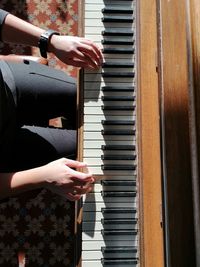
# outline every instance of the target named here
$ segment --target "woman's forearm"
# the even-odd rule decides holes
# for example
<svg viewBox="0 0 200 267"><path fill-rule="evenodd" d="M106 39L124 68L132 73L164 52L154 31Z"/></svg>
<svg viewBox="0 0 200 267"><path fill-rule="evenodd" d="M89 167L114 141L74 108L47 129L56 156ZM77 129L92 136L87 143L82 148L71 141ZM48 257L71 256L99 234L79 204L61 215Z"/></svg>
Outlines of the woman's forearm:
<svg viewBox="0 0 200 267"><path fill-rule="evenodd" d="M90 184L94 182L94 179L91 173L86 172L86 173L75 170L77 168L86 168L86 164L81 162L68 159L64 158L61 158L40 167L13 173L0 173L0 199L8 197L22 192L31 190L43 187L47 188L54 192L71 200L76 200L80 199L81 195L91 191L92 188ZM76 193L74 196L74 191Z"/></svg>
<svg viewBox="0 0 200 267"><path fill-rule="evenodd" d="M39 167L33 169L11 173L0 173L0 198L6 198L6 197L21 193L25 191L33 190L34 189L43 187L45 185L44 178L44 174L43 167Z"/></svg>
<svg viewBox="0 0 200 267"><path fill-rule="evenodd" d="M40 28L25 21L11 14L8 14L5 19L2 29L2 40L5 42L21 44L38 47L38 41L40 36L45 30Z"/></svg>

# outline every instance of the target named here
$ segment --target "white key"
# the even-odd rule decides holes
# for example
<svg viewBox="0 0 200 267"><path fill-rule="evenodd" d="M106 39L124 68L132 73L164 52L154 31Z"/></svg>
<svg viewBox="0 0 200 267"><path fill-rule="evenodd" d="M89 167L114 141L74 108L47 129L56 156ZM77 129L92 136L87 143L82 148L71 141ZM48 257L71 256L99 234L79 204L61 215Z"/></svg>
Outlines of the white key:
<svg viewBox="0 0 200 267"><path fill-rule="evenodd" d="M92 202L88 200L88 196L87 194L84 198L83 196L83 209L84 213L97 212L102 212L102 209L106 209L104 208L110 209L115 208L113 209L117 209L124 208L122 209L130 208L135 209L136 205L137 198L133 201L129 202L109 202L95 202L95 198L93 202ZM89 214L88 217L92 216L94 216ZM136 213L133 214L137 214L137 211Z"/></svg>
<svg viewBox="0 0 200 267"><path fill-rule="evenodd" d="M95 240L91 241L85 240L82 243L82 249L88 251L86 250L92 251L97 250L101 250L102 247L107 246L137 246L138 244L138 240L133 241L123 240L118 241L116 240L110 240L105 243L105 241L103 240L98 240L98 242L94 241Z"/></svg>
<svg viewBox="0 0 200 267"><path fill-rule="evenodd" d="M125 116L119 115L120 116L113 115L113 116L111 115L105 116L105 114L100 115L96 114L98 115L85 115L84 118L85 122L90 123L101 123L103 119L104 120L122 120L127 121L125 120L135 121L136 117L134 114L133 114L129 116Z"/></svg>
<svg viewBox="0 0 200 267"><path fill-rule="evenodd" d="M112 115L129 116L137 114L135 112L137 111L133 110L103 110L102 107L99 106L93 107L88 106L84 108L84 114L89 115L95 115L95 114L107 116L107 114Z"/></svg>
<svg viewBox="0 0 200 267"><path fill-rule="evenodd" d="M103 136L101 132L90 132L84 131L84 139L87 140L114 140L112 141L117 140L124 142L122 141L128 141L135 140L135 139L134 135L123 135L125 136L119 135L105 135Z"/></svg>
<svg viewBox="0 0 200 267"><path fill-rule="evenodd" d="M90 11L97 11L101 12L101 9L106 6L105 5L103 2L104 1L99 1L95 3L93 2L94 3L89 2L85 3L85 12Z"/></svg>
<svg viewBox="0 0 200 267"><path fill-rule="evenodd" d="M107 143L106 144L105 140L100 141L96 140L88 140L90 141L84 140L84 146L86 149L95 148L93 149L97 148L99 149L102 145L106 145ZM136 145L135 140L125 141L124 141L121 143L120 143L117 141L112 141L112 139L109 143L109 145L134 145L132 146Z"/></svg>
<svg viewBox="0 0 200 267"><path fill-rule="evenodd" d="M112 202L117 202L126 203L130 201L131 202L132 202L136 201L136 197L122 197L124 196L118 197L107 197L109 196L103 197L101 193L88 193L87 196L87 202L103 202L107 203ZM85 198L85 197L86 196L82 197Z"/></svg>
<svg viewBox="0 0 200 267"><path fill-rule="evenodd" d="M138 236L133 234L133 235L127 233L126 235L119 235L121 234L115 235L106 235L102 233L99 231L93 232L94 231L90 232L86 232L88 233L83 232L82 235L82 240L85 241L117 241L117 242L124 241L128 241L133 244L133 243L138 241Z"/></svg>
<svg viewBox="0 0 200 267"><path fill-rule="evenodd" d="M85 100L84 107L100 107L108 105L111 106L115 107L124 106L134 106L135 101L134 100L132 101L114 101L114 100L112 101L104 101L98 98L94 99L95 98L89 99L86 98ZM106 102L106 104L104 103Z"/></svg>
<svg viewBox="0 0 200 267"><path fill-rule="evenodd" d="M127 81L123 82L125 83L119 82L120 83L112 81L107 81L107 82L106 84L104 80L100 81L100 80L95 81L88 81L84 83L84 90L97 90L95 89L100 90L98 89L102 87L100 86L106 86L104 85L109 86L135 86L135 82L134 84L131 80L131 82L125 82Z"/></svg>
<svg viewBox="0 0 200 267"><path fill-rule="evenodd" d="M100 221L105 218L105 216L103 216L102 212L101 212L95 211L97 212L84 212L83 215L83 221L94 221L92 222L96 221L96 222ZM135 213L126 213L128 214L120 213L113 214L109 213L111 214L106 214L106 217L108 219L135 219L137 218L137 214ZM136 203L135 202L135 207L136 207ZM134 203L132 203L132 207L133 205Z"/></svg>
<svg viewBox="0 0 200 267"><path fill-rule="evenodd" d="M103 186L103 185L99 183L95 183L92 192L99 193L103 190L108 191L120 191L124 192L125 191L135 190L136 192L136 186L134 186L130 187L130 185L126 186L121 185L119 186ZM125 181L124 182L125 184Z"/></svg>
<svg viewBox="0 0 200 267"><path fill-rule="evenodd" d="M136 161L132 160L102 160L102 159L97 157L95 158L91 157L93 158L87 158L89 157L85 158L84 156L84 160L89 166L93 167L91 166L99 166L103 165L110 164L117 166L118 164L125 165L135 165L136 163Z"/></svg>
<svg viewBox="0 0 200 267"><path fill-rule="evenodd" d="M105 255L103 254L101 250L97 250L95 251L83 251L82 254L82 260L91 260L89 261L94 260L98 260L102 258L104 258ZM108 254L110 258L131 258L135 257L136 258L138 257L138 253L133 251L134 252L129 252L121 251L123 252L111 253Z"/></svg>
<svg viewBox="0 0 200 267"><path fill-rule="evenodd" d="M118 150L104 153L104 152L105 151L101 150L101 146L99 147L96 148L98 149L88 149L88 148L83 150L83 157L86 158L90 157L91 158L97 157L100 158L102 154L103 155L134 155L133 151L122 151Z"/></svg>
<svg viewBox="0 0 200 267"><path fill-rule="evenodd" d="M103 76L99 73L94 74L90 73L86 73L85 76L85 81L88 82L101 82L99 81L104 82L102 81L107 82L114 82L112 83L117 82L115 83L120 82L122 82L124 79L125 83L131 83L136 80L135 79L134 77L126 78L128 77L118 77L120 78L116 77L117 78L113 77L101 77ZM112 55L112 57L110 55L110 58L114 58L115 56L116 55ZM129 55L124 55L124 56L123 58L129 57L127 56Z"/></svg>
<svg viewBox="0 0 200 267"><path fill-rule="evenodd" d="M105 4L104 5L104 6L109 4L110 6L111 1L109 0L85 0L86 6L89 4L91 4L95 5L101 3ZM116 2L117 3L121 5L123 4L121 3L129 4L130 6L130 1L122 0L120 1L116 1ZM114 1L113 3L114 3L115 3ZM113 4L111 4L113 5L115 5ZM134 4L134 1L133 2Z"/></svg>
<svg viewBox="0 0 200 267"><path fill-rule="evenodd" d="M84 91L84 95L85 101L88 101L88 99L96 99L94 100L98 99L100 100L104 95L104 97L106 96L110 96L110 97L114 95L115 96L119 97L120 99L120 96L122 100L123 96L130 97L135 97L135 93L133 92L117 92L113 91L109 92L103 92L99 89L98 88L95 90L86 90Z"/></svg>
<svg viewBox="0 0 200 267"><path fill-rule="evenodd" d="M100 260L94 261L90 260L92 261L83 261L82 263L82 267L95 267L93 266L98 267L102 267L106 266L102 264ZM124 263L119 264L115 263L116 264L112 266L119 267L127 267L127 264L122 264ZM132 264L129 266L134 267L138 267L138 264Z"/></svg>
<svg viewBox="0 0 200 267"><path fill-rule="evenodd" d="M114 130L112 131L116 132L120 130L128 130L133 131L135 127L132 125L104 125L100 123L85 123L84 126L84 131L89 132L101 132L103 130ZM132 137L134 134L133 132ZM120 135L123 136L123 135L124 134Z"/></svg>
<svg viewBox="0 0 200 267"><path fill-rule="evenodd" d="M100 30L101 31L105 29L105 24L107 28L113 28L111 29L117 28L121 30L122 30L125 28L130 29L132 30L134 26L134 22L124 23L116 23L118 22L113 23L109 22L110 23L106 22L105 23L101 21L101 19L103 16L103 14L99 14L99 19L95 18L95 13L97 12L93 12L87 11L85 14L86 19L85 20L86 34L89 33L91 33L91 29L94 29L98 27ZM94 31L94 33L98 33L96 32Z"/></svg>
<svg viewBox="0 0 200 267"><path fill-rule="evenodd" d="M117 170L115 171L111 170L112 171L106 170L102 170L100 166L88 166L89 171L95 176L100 176L115 175L113 176L118 175L132 175L130 176L136 175L136 170ZM84 159L83 157L83 161L85 161Z"/></svg>
<svg viewBox="0 0 200 267"><path fill-rule="evenodd" d="M114 230L127 229L127 230L132 229L136 229L138 228L137 224L134 224L134 221L130 222L130 224L123 224L117 223L119 224L113 224L103 225L101 221L97 222L98 221L93 221L89 222L83 222L82 227L82 231L87 233L89 230L89 232L94 231L99 231L105 229L110 229ZM123 220L125 220L124 218ZM116 222L116 219L115 220Z"/></svg>
<svg viewBox="0 0 200 267"><path fill-rule="evenodd" d="M92 4L94 7L99 4L103 4L103 6L110 4L109 5L109 6L120 5L120 6L125 5L131 6L134 5L134 1L130 3L130 1L123 0L122 2L122 0L120 1L115 2L117 3L113 2L112 5L110 0L85 0L85 4L86 8L89 4Z"/></svg>

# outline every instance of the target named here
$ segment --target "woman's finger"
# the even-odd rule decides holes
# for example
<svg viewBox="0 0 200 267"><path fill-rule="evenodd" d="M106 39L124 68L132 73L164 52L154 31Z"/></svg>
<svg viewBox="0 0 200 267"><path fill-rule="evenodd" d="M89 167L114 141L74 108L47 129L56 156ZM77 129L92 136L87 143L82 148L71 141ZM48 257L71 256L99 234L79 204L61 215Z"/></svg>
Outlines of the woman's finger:
<svg viewBox="0 0 200 267"><path fill-rule="evenodd" d="M66 195L67 199L69 199L71 201L76 201L78 200L83 196L79 195L74 195L71 193L67 193Z"/></svg>
<svg viewBox="0 0 200 267"><path fill-rule="evenodd" d="M86 185L94 183L94 181L95 181L93 177L86 179L82 180L84 179L77 179L76 177L72 177L71 180L73 181L73 185L76 186L86 186Z"/></svg>
<svg viewBox="0 0 200 267"><path fill-rule="evenodd" d="M88 56L86 58L86 60L89 60L89 58L91 62L95 63L97 67L101 66L102 62L100 58L99 57L98 53L97 52L95 48L94 50L94 47L84 44L80 44L82 45L78 48L80 52L81 51L84 55Z"/></svg>
<svg viewBox="0 0 200 267"><path fill-rule="evenodd" d="M91 190L94 188L91 186L84 186L82 187L78 186L74 186L71 193L74 195L79 194L77 195L81 195L91 192Z"/></svg>
<svg viewBox="0 0 200 267"><path fill-rule="evenodd" d="M69 65L71 65L75 67L87 69L96 69L100 67L96 65L98 64L91 63L90 59L89 61L88 58L86 60L86 54L83 60L82 60L79 58L73 57L75 58L69 58L65 59L65 63Z"/></svg>
<svg viewBox="0 0 200 267"><path fill-rule="evenodd" d="M68 166L74 168L85 167L88 165L86 163L74 160L68 159L67 158L65 164Z"/></svg>
<svg viewBox="0 0 200 267"><path fill-rule="evenodd" d="M82 172L72 169L71 168L67 166L68 167L68 171L71 178L71 179L75 180L75 179L79 180L83 180L87 181L91 179L92 178L92 174L90 173L86 173ZM70 168L70 173L69 171Z"/></svg>
<svg viewBox="0 0 200 267"><path fill-rule="evenodd" d="M95 52L98 58L99 65L100 63L101 65L104 60L104 58L102 52L102 47L101 47L93 42L93 41L90 40L85 38L81 38L81 42L88 45L89 46L91 46Z"/></svg>

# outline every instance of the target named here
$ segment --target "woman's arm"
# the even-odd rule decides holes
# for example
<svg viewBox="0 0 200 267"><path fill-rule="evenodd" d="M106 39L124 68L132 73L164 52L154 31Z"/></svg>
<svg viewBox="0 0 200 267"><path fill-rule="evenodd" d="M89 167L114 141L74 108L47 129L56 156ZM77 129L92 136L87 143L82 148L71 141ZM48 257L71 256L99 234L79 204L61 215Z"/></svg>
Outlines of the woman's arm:
<svg viewBox="0 0 200 267"><path fill-rule="evenodd" d="M0 187L0 199L2 199L27 191L32 190L43 187L45 183L43 181L41 178L40 171L41 173L40 168L34 168L36 169L24 170L26 171L21 171L14 173L0 173L0 182L1 180Z"/></svg>
<svg viewBox="0 0 200 267"><path fill-rule="evenodd" d="M51 190L61 195L65 196L71 200L75 200L79 199L81 195L86 193L91 190L91 184L94 180L91 174L87 174L82 172L76 171L74 169L85 166L86 164L66 159L60 159L44 166L29 170L13 173L0 173L1 184L0 189L0 196L4 197L43 186L47 187ZM84 38L69 36L63 36L53 35L49 43L48 50L56 55L61 60L65 63L78 67L83 67L96 68L100 66L103 60L102 54L100 48L91 41ZM1 33L2 41L28 45L37 47L40 37L44 30L20 19L11 14L8 14L5 19L1 29Z"/></svg>
<svg viewBox="0 0 200 267"><path fill-rule="evenodd" d="M40 36L45 30L31 24L11 14L8 14L5 19L3 26L2 24L1 37L3 42L13 43L20 44L37 47L38 45L38 41Z"/></svg>
<svg viewBox="0 0 200 267"><path fill-rule="evenodd" d="M103 58L100 47L90 40L80 37L74 36L56 35L52 35L49 41L48 47L48 51L54 53L60 60L69 65L72 65L76 67L94 68L98 68L103 62ZM31 24L11 14L8 14L5 19L2 28L1 33L2 41L11 43L15 43L20 44L37 47L41 34L45 32L45 30Z"/></svg>
<svg viewBox="0 0 200 267"><path fill-rule="evenodd" d="M1 186L0 187L0 198L4 198L30 190L45 187L56 193L69 199L73 201L80 199L81 195L89 192L92 188L91 184L95 181L90 173L84 173L71 168L85 168L86 164L81 162L62 158L63 159L56 160L43 166L27 170L21 171L14 173L0 173Z"/></svg>

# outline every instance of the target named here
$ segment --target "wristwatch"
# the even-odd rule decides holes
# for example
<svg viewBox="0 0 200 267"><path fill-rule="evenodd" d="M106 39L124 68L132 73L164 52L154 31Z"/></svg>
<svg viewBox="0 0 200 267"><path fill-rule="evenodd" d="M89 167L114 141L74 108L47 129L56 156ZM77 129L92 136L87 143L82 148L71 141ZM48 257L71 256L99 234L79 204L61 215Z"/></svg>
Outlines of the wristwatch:
<svg viewBox="0 0 200 267"><path fill-rule="evenodd" d="M38 44L39 50L40 48L40 53L42 57L47 58L48 46L50 40L52 35L57 34L55 35L60 35L60 33L54 30L48 29L48 30L41 34Z"/></svg>

